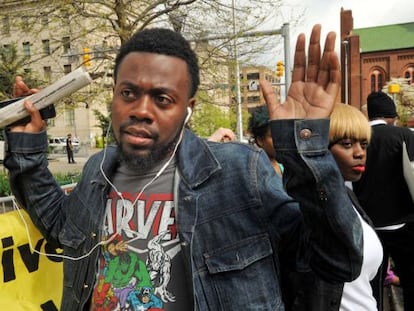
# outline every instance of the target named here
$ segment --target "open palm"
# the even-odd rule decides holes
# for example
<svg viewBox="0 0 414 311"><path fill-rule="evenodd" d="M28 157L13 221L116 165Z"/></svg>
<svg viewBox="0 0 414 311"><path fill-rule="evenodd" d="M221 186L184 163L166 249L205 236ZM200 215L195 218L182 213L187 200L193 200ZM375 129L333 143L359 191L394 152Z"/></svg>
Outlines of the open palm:
<svg viewBox="0 0 414 311"><path fill-rule="evenodd" d="M341 80L339 60L337 55L334 50L336 33L330 32L327 36L323 54L321 59L320 38L320 33L321 29L320 25L315 25L312 30L310 42L308 50L308 58L306 61L305 44L305 38L304 34L299 35L296 46L294 61L294 67L292 75L292 83L288 92L287 100L282 104L278 101L270 84L266 81L260 81L264 97L268 106L270 119L307 119L328 118L332 112L340 87Z"/></svg>

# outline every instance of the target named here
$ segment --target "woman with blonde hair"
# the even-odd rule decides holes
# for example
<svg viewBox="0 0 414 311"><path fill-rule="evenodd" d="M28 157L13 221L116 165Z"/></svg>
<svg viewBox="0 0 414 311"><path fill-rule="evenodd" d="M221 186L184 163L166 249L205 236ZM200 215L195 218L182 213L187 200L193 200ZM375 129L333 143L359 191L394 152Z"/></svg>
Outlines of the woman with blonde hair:
<svg viewBox="0 0 414 311"><path fill-rule="evenodd" d="M381 287L381 266L383 255L382 245L373 227L371 221L361 207L352 190L348 187L348 193L353 203L353 208L357 211L363 230L363 261L360 276L351 282L332 284L319 278L312 272L306 273L299 277L299 290L294 294L295 298L289 310L318 310L362 311L382 310ZM345 182L349 187L353 181L359 180L364 172L368 145L371 137L371 128L366 117L359 110L352 106L340 103L335 105L330 119L329 148L338 165Z"/></svg>
<svg viewBox="0 0 414 311"><path fill-rule="evenodd" d="M371 128L367 119L361 111L352 106L344 104L337 104L334 109L331 118L329 137L330 144L329 148L333 155L339 167L345 182L351 182L358 181L365 170L365 165L368 145L371 137ZM383 251L381 243L372 226L371 221L361 207L353 192L349 189L349 194L354 206L359 216L363 230L364 247L363 252L363 262L360 276L352 282L346 283L344 285L341 299L340 310L377 310L381 303L375 300L374 295L377 296L380 290L378 280L373 288L371 284L375 278L380 279L380 271L383 255Z"/></svg>

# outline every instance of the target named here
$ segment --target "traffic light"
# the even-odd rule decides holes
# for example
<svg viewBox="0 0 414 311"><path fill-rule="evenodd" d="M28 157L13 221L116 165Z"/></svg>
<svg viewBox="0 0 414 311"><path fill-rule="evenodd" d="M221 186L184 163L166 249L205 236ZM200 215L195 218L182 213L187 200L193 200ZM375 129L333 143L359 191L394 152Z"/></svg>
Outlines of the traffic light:
<svg viewBox="0 0 414 311"><path fill-rule="evenodd" d="M278 61L276 65L276 76L281 77L284 75L284 65L282 61Z"/></svg>
<svg viewBox="0 0 414 311"><path fill-rule="evenodd" d="M86 68L87 67L91 66L91 58L90 49L86 47L84 48L83 49L83 64Z"/></svg>

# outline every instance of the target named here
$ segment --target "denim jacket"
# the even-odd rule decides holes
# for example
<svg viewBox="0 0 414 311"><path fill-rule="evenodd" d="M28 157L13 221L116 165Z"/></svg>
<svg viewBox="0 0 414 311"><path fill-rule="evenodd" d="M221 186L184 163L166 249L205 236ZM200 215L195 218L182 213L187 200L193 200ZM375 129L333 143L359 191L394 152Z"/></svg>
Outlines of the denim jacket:
<svg viewBox="0 0 414 311"><path fill-rule="evenodd" d="M178 177L176 183L177 226L193 292L194 310L284 310L280 285L280 261L284 260L299 271L313 270L322 278L333 283L348 281L358 277L362 260L362 231L345 189L342 178L328 147L329 120L284 120L270 122L279 161L285 165L284 183L275 172L264 152L252 146L238 143L216 143L203 140L186 130L178 152ZM78 257L89 252L100 239L109 186L100 170L100 165L110 179L118 163L116 149L108 147L103 161L103 152L91 156L84 167L81 180L68 196L63 193L47 168L47 133L29 134L8 132L5 165L9 170L12 189L20 205L25 208L48 241L62 247L66 256ZM94 285L100 251L99 246L89 256L77 261L64 259L64 290L61 310L85 310Z"/></svg>
<svg viewBox="0 0 414 311"><path fill-rule="evenodd" d="M299 311L339 311L343 294L344 283L330 283L320 278L312 272L300 273L294 272L288 275L291 286L289 294L289 299L284 300L285 304L286 310ZM383 282L382 271L383 267L380 267L376 276L371 282L372 291L377 303L377 310L383 310L383 305L382 286ZM373 227L373 223L360 205L357 198L351 189L347 188L348 194L355 208L360 215L369 225Z"/></svg>

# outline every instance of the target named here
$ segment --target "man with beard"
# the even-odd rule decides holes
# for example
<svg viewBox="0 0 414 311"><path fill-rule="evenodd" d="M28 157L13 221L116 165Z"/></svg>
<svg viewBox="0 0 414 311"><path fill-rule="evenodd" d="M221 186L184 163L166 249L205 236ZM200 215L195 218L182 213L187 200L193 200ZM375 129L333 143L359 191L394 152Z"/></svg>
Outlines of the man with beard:
<svg viewBox="0 0 414 311"><path fill-rule="evenodd" d="M285 166L286 191L281 178L274 170L264 152L252 146L232 142L224 144L201 139L185 128L194 107L199 78L197 59L188 42L179 34L167 29L150 29L137 32L121 48L115 60L113 97L111 111L113 133L117 143L92 156L85 165L80 182L69 195L65 195L57 185L47 169L47 141L46 126L36 109L26 100L25 105L31 116L31 123L7 129L8 151L5 161L14 195L21 206L26 209L47 240L64 249L64 288L61 310L98 310L94 300L98 288L106 288L109 296L119 290L107 275L114 256L134 254L140 262L145 262L152 284L146 287L162 305L161 310L284 310L278 262L283 259L293 269L311 269L323 279L332 282L350 281L359 275L362 258L361 228L348 197L339 171L328 149L329 118L340 86L339 60L334 51L336 34L328 33L322 58L320 46L320 25L312 30L307 58L305 51L305 35L298 36L291 87L286 102L281 106L268 82L262 80L261 87L269 108L270 124L278 158ZM122 297L128 297L143 290L139 275L130 271L138 265L120 261L119 273L130 277ZM15 96L26 94L30 90L21 79L16 79ZM123 240L118 251L110 253L103 251L115 238ZM123 300L122 309L131 308L128 298Z"/></svg>

